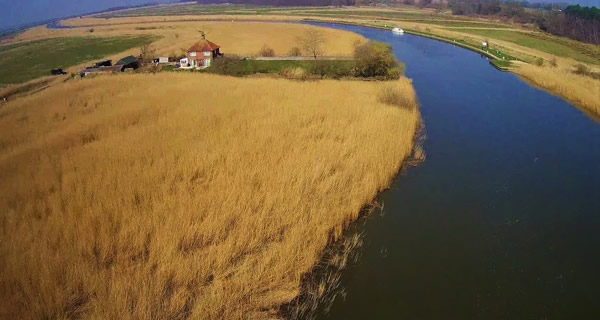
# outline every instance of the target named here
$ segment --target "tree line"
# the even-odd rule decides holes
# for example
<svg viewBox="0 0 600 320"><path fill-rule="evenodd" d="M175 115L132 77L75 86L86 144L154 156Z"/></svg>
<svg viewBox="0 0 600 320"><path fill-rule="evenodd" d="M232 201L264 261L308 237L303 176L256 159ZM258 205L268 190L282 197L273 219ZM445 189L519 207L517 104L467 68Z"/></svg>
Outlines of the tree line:
<svg viewBox="0 0 600 320"><path fill-rule="evenodd" d="M525 7L530 7L529 3L512 0L449 0L448 5L454 15L486 15L502 17L521 23L532 23L538 26L543 31L556 35L594 44L600 44L600 9L593 7L583 7L579 5L570 5L566 6L558 5L550 5L538 10L525 10Z"/></svg>

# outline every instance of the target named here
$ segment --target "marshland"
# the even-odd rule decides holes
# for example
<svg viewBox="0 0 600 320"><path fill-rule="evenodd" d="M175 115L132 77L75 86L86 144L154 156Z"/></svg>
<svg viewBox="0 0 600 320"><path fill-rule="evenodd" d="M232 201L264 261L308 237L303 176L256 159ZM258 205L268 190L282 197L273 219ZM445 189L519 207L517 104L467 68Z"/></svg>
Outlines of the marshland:
<svg viewBox="0 0 600 320"><path fill-rule="evenodd" d="M0 314L7 317L40 318L98 317L103 318L268 318L285 316L279 308L299 295L303 277L313 269L327 245L341 238L342 231L389 183L411 152L419 120L417 102L410 80L404 78L380 83L371 81L301 80L240 78L186 72L148 73L97 76L91 79L67 79L38 92L12 99L1 108L2 227L2 302ZM354 33L301 25L276 25L263 23L247 25L277 31L292 43L297 35L287 33L291 30L323 30L324 44L330 36L350 43L348 48L367 41ZM260 49L262 39L251 45Z"/></svg>
<svg viewBox="0 0 600 320"><path fill-rule="evenodd" d="M600 290L595 274L600 258L592 248L598 245L600 173L600 126L596 123L600 96L597 46L547 34L510 21L457 15L431 8L205 6L186 4L122 10L58 21L69 28L33 27L5 38L0 46L0 97L0 157L0 318L121 319L232 319L487 318L581 318L600 315L595 299ZM143 56L180 58L203 36L219 45L224 54L209 68L194 71L150 65ZM80 70L104 58L115 61L131 54L147 65L133 72L78 77ZM301 38L317 34L318 54L312 59ZM72 75L46 77L50 68L63 68ZM389 31L391 25L403 27L407 33L399 37ZM52 51L49 59L35 54L37 50ZM291 56L305 56L300 60L284 60ZM254 60L271 55L277 60Z"/></svg>

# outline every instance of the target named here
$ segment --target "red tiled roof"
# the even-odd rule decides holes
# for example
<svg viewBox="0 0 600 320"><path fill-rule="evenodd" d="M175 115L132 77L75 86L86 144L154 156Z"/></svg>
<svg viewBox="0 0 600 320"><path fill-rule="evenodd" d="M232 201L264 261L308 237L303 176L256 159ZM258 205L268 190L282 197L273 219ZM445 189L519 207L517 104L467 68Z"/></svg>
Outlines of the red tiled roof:
<svg viewBox="0 0 600 320"><path fill-rule="evenodd" d="M220 47L220 46L211 42L207 40L201 40L195 44L190 48L186 51L191 52L196 52L211 51L215 50Z"/></svg>

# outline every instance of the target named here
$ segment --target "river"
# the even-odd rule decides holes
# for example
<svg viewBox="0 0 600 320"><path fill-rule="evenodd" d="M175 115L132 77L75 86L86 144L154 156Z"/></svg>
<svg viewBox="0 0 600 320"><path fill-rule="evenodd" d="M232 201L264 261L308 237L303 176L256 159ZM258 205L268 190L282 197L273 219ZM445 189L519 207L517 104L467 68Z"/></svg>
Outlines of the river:
<svg viewBox="0 0 600 320"><path fill-rule="evenodd" d="M600 125L564 100L529 85L513 74L498 71L478 54L450 44L411 35L396 36L388 31L356 26L310 23L355 32L369 39L390 43L398 59L406 64L406 76L412 79L419 99L427 137L424 144L427 157L425 162L398 176L389 189L380 195L379 201L384 203L383 213L370 215L362 229L364 240L360 259L342 271L341 282L346 292L345 298L337 298L329 312L319 315L324 319L600 319Z"/></svg>

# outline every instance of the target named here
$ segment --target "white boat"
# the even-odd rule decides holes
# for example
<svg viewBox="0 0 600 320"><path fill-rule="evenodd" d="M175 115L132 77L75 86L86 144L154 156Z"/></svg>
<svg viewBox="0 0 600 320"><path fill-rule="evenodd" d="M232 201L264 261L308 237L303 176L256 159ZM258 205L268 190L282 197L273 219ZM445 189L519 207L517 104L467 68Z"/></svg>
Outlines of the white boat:
<svg viewBox="0 0 600 320"><path fill-rule="evenodd" d="M395 26L392 30L393 33L398 34L403 34L404 32L404 30L400 28L396 27Z"/></svg>

